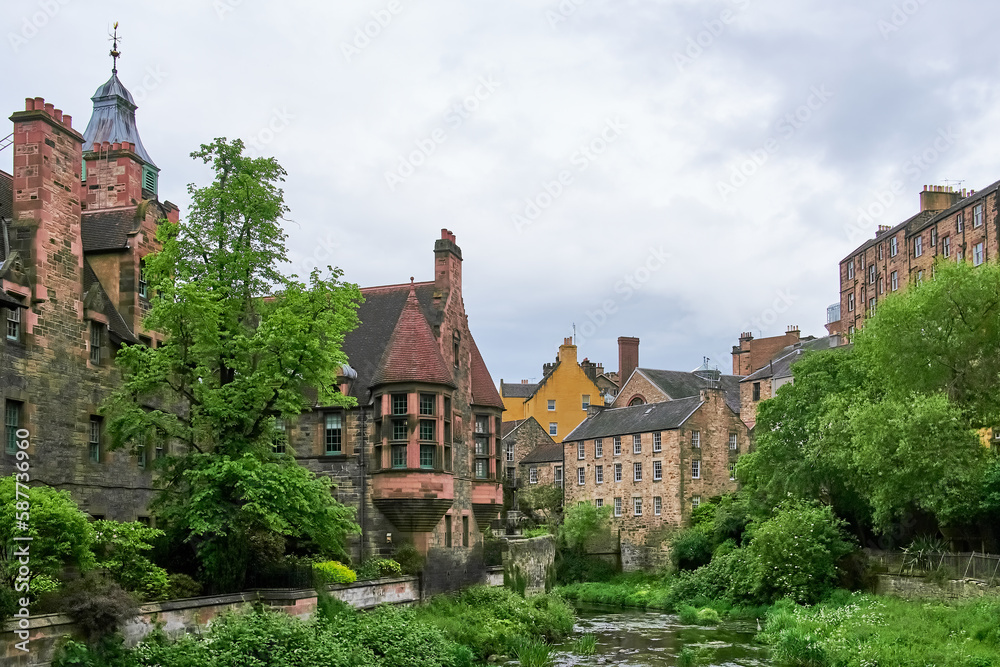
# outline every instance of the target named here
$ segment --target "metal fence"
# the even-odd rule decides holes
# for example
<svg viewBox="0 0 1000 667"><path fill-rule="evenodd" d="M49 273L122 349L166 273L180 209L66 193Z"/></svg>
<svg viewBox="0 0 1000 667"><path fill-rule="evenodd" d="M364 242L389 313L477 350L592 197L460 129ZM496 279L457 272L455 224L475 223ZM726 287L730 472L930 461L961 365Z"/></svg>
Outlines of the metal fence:
<svg viewBox="0 0 1000 667"><path fill-rule="evenodd" d="M879 551L868 551L869 559L891 574L914 575L942 574L951 579L971 579L985 582L1000 586L1000 555L987 554L979 552L969 552L947 553L919 551L885 552Z"/></svg>

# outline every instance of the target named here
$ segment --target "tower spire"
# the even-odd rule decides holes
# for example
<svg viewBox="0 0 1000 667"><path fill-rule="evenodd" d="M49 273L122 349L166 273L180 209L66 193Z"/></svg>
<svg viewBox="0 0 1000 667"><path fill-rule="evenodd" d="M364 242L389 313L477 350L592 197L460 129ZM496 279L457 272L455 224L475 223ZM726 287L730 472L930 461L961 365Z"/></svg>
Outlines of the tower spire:
<svg viewBox="0 0 1000 667"><path fill-rule="evenodd" d="M118 38L117 34L118 22L116 21L113 26L114 31L112 36L113 46L109 54L113 59L113 67L112 72L115 76L117 73L117 60L121 55L118 49Z"/></svg>

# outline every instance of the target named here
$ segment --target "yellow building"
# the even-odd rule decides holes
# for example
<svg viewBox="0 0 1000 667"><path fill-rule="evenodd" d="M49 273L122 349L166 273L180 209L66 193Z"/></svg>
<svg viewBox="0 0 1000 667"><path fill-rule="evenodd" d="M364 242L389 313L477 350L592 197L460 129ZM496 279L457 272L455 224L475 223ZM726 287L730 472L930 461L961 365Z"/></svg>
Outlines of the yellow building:
<svg viewBox="0 0 1000 667"><path fill-rule="evenodd" d="M501 396L505 407L504 420L511 421L534 417L558 443L586 418L589 404L603 405L601 391L595 382L600 367L585 360L582 366L577 360L577 346L573 344L572 338L566 338L560 347L555 363L543 365L544 376L539 383L506 383L501 380Z"/></svg>

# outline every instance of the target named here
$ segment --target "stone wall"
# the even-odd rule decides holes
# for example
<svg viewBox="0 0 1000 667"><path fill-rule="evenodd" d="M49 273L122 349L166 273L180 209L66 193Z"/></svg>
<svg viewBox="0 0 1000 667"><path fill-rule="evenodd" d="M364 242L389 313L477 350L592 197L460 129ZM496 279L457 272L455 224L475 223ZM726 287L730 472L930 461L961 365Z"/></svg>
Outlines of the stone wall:
<svg viewBox="0 0 1000 667"><path fill-rule="evenodd" d="M258 603L282 610L298 618L309 619L317 608L316 592L310 589L296 590L267 589L227 595L200 597L142 605L140 616L124 626L122 631L129 646L139 642L160 624L168 635L174 637L204 630L221 614L241 610ZM15 623L8 623L0 634L4 648L0 661L3 665L11 667L32 667L49 665L56 650L67 638L79 635L78 631L70 618L60 614L50 614L31 618L28 629L30 640L28 654L18 650L15 645L21 638L15 635ZM421 597L420 579L416 577L397 577L329 587L331 595L359 609L368 609L382 603L401 604L417 602Z"/></svg>
<svg viewBox="0 0 1000 667"><path fill-rule="evenodd" d="M1000 588L990 586L983 582L969 579L957 580L947 580L941 583L937 583L930 581L924 577L886 574L879 574L876 589L877 594L910 599L967 599L991 595L1000 595Z"/></svg>
<svg viewBox="0 0 1000 667"><path fill-rule="evenodd" d="M527 539L508 539L506 551L504 555L504 586L526 595L532 595L550 591L555 581L555 541L552 536L546 535Z"/></svg>

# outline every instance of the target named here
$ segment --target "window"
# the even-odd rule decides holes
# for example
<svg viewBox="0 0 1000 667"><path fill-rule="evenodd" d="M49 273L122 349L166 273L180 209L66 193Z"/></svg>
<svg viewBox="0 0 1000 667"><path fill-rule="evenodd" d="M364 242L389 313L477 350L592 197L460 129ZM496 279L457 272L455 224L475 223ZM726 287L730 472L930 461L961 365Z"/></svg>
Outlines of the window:
<svg viewBox="0 0 1000 667"><path fill-rule="evenodd" d="M961 234L964 230L964 224L963 215L961 212L956 215L956 231Z"/></svg>
<svg viewBox="0 0 1000 667"><path fill-rule="evenodd" d="M406 468L406 445L393 445L391 448L391 466L394 468Z"/></svg>
<svg viewBox="0 0 1000 667"><path fill-rule="evenodd" d="M873 297L869 299L868 310L868 314L869 316L873 315L875 310L876 304L876 299Z"/></svg>
<svg viewBox="0 0 1000 667"><path fill-rule="evenodd" d="M140 260L138 274L138 295L143 298L148 298L148 284L145 272L144 264L144 260Z"/></svg>
<svg viewBox="0 0 1000 667"><path fill-rule="evenodd" d="M622 482L622 464L616 463L614 466L614 482Z"/></svg>
<svg viewBox="0 0 1000 667"><path fill-rule="evenodd" d="M590 395L582 395L582 402L581 400L583 410L588 410L588 409L590 405Z"/></svg>
<svg viewBox="0 0 1000 667"><path fill-rule="evenodd" d="M700 431L692 431L691 436L691 444L692 448L700 448L701 444L700 435Z"/></svg>
<svg viewBox="0 0 1000 667"><path fill-rule="evenodd" d="M637 434L632 436L633 440L633 454L641 454L641 436Z"/></svg>
<svg viewBox="0 0 1000 667"><path fill-rule="evenodd" d="M147 446L144 444L137 446L136 452L137 454L137 464L140 469L145 469L147 462Z"/></svg>
<svg viewBox="0 0 1000 667"><path fill-rule="evenodd" d="M516 478L516 470L514 466L508 466L506 469L506 479L513 482Z"/></svg>
<svg viewBox="0 0 1000 667"><path fill-rule="evenodd" d="M554 400L548 400L547 403L547 407L548 411L555 411L556 407L556 401Z"/></svg>
<svg viewBox="0 0 1000 667"><path fill-rule="evenodd" d="M436 401L436 396L432 394L421 394L419 404L420 415L427 416L431 416L435 415Z"/></svg>
<svg viewBox="0 0 1000 667"><path fill-rule="evenodd" d="M600 437L595 440L595 458L603 458L603 441Z"/></svg>
<svg viewBox="0 0 1000 667"><path fill-rule="evenodd" d="M617 456L621 455L622 449L621 444L621 440L620 436L613 436L613 443L614 455Z"/></svg>
<svg viewBox="0 0 1000 667"><path fill-rule="evenodd" d="M662 461L653 461L653 481L662 481Z"/></svg>
<svg viewBox="0 0 1000 667"><path fill-rule="evenodd" d="M984 244L985 243L981 242L974 245L973 250L973 265L977 266L981 265L984 261Z"/></svg>
<svg viewBox="0 0 1000 667"><path fill-rule="evenodd" d="M458 368L460 365L460 347L461 335L458 330L454 330L452 338L453 338L453 361L454 367Z"/></svg>
<svg viewBox="0 0 1000 667"><path fill-rule="evenodd" d="M633 497L633 510L634 516L642 516L642 497Z"/></svg>
<svg viewBox="0 0 1000 667"><path fill-rule="evenodd" d="M885 283L884 278L879 279L878 288L878 293L880 294L884 294L885 290Z"/></svg>
<svg viewBox="0 0 1000 667"><path fill-rule="evenodd" d="M602 498L599 498L595 499L595 507L598 508L602 508L604 505L604 499Z"/></svg>
<svg viewBox="0 0 1000 667"><path fill-rule="evenodd" d="M930 243L932 248L936 248L938 239L937 229L933 228L930 232Z"/></svg>
<svg viewBox="0 0 1000 667"><path fill-rule="evenodd" d="M489 434L489 417L484 415L476 415L475 420L475 434Z"/></svg>
<svg viewBox="0 0 1000 667"><path fill-rule="evenodd" d="M143 165L142 170L142 189L150 192L155 195L157 190L157 171L152 167L148 165Z"/></svg>
<svg viewBox="0 0 1000 667"><path fill-rule="evenodd" d="M337 455L342 453L342 416L339 414L331 414L329 413L325 415L325 426L324 430L325 436L325 453L328 455Z"/></svg>
<svg viewBox="0 0 1000 667"><path fill-rule="evenodd" d="M922 236L919 235L914 238L914 257L920 257L923 253L923 249Z"/></svg>
<svg viewBox="0 0 1000 667"><path fill-rule="evenodd" d="M731 461L728 465L730 477L729 477L732 482L736 479L736 463Z"/></svg>
<svg viewBox="0 0 1000 667"><path fill-rule="evenodd" d="M618 517L622 516L622 500L619 496L614 499L614 516Z"/></svg>
<svg viewBox="0 0 1000 667"><path fill-rule="evenodd" d="M275 454L283 454L286 452L287 440L287 425L284 419L275 419L275 431L273 437L272 449Z"/></svg>
<svg viewBox="0 0 1000 667"><path fill-rule="evenodd" d="M732 451L738 451L738 433L730 433L728 441L729 443L729 449Z"/></svg>
<svg viewBox="0 0 1000 667"><path fill-rule="evenodd" d="M660 453L662 450L662 446L661 433L655 432L653 435L653 440L652 451L655 453Z"/></svg>
<svg viewBox="0 0 1000 667"><path fill-rule="evenodd" d="M507 462L514 462L515 458L515 447L514 443L507 443L505 446L505 458Z"/></svg>
<svg viewBox="0 0 1000 667"><path fill-rule="evenodd" d="M533 466L529 468L529 484L538 484L538 468Z"/></svg>
<svg viewBox="0 0 1000 667"><path fill-rule="evenodd" d="M655 496L653 499L653 503L654 515L660 516L662 512L662 498L659 496Z"/></svg>
<svg viewBox="0 0 1000 667"><path fill-rule="evenodd" d="M983 223L983 204L979 204L974 207L973 212L973 224L974 228L981 227Z"/></svg>
<svg viewBox="0 0 1000 667"><path fill-rule="evenodd" d="M91 416L89 424L89 442L88 453L90 462L95 463L100 463L102 454L101 431L101 417Z"/></svg>
<svg viewBox="0 0 1000 667"><path fill-rule="evenodd" d="M853 258L847 266L847 279L849 280L854 278L855 272L855 264Z"/></svg>
<svg viewBox="0 0 1000 667"><path fill-rule="evenodd" d="M633 467L634 481L642 481L642 462L634 462Z"/></svg>
<svg viewBox="0 0 1000 667"><path fill-rule="evenodd" d="M898 272L894 270L891 274L891 278L890 282L891 286L891 291L898 291L899 287Z"/></svg>
<svg viewBox="0 0 1000 667"><path fill-rule="evenodd" d="M452 536L453 528L452 524L453 520L451 515L445 515L445 548L452 548Z"/></svg>
<svg viewBox="0 0 1000 667"><path fill-rule="evenodd" d="M155 457L157 461L165 457L167 453L165 445L163 442L157 442L155 449Z"/></svg>
<svg viewBox="0 0 1000 667"><path fill-rule="evenodd" d="M391 415L403 415L407 414L407 398L406 394L391 394Z"/></svg>
<svg viewBox="0 0 1000 667"><path fill-rule="evenodd" d="M585 442L579 442L577 446L577 456L578 460L583 460L585 457Z"/></svg>
<svg viewBox="0 0 1000 667"><path fill-rule="evenodd" d="M950 257L950 236L942 238L942 254L946 257Z"/></svg>
<svg viewBox="0 0 1000 667"><path fill-rule="evenodd" d="M701 469L700 463L701 463L699 459L694 459L691 466L692 470L692 479L700 479L700 475Z"/></svg>
<svg viewBox="0 0 1000 667"><path fill-rule="evenodd" d="M554 466L553 471L553 478L555 486L563 487L563 470L562 466Z"/></svg>
<svg viewBox="0 0 1000 667"><path fill-rule="evenodd" d="M90 335L89 356L91 364L98 365L101 361L101 348L103 328L102 324L92 321L90 325Z"/></svg>
<svg viewBox="0 0 1000 667"><path fill-rule="evenodd" d="M556 422L550 422L549 425L549 435L552 436L556 436L558 432L558 426Z"/></svg>
<svg viewBox="0 0 1000 667"><path fill-rule="evenodd" d="M921 270L917 272L916 278L916 282L919 286L923 281L924 276L924 272L925 271Z"/></svg>
<svg viewBox="0 0 1000 667"><path fill-rule="evenodd" d="M859 261L859 265L861 270L865 270L866 262L865 255L861 254L858 259Z"/></svg>
<svg viewBox="0 0 1000 667"><path fill-rule="evenodd" d="M21 318L20 308L16 307L8 307L6 310L6 339L16 341L20 340Z"/></svg>
<svg viewBox="0 0 1000 667"><path fill-rule="evenodd" d="M595 484L603 484L604 480L603 465L596 465L595 468Z"/></svg>
<svg viewBox="0 0 1000 667"><path fill-rule="evenodd" d="M890 257L895 257L898 253L898 242L897 237L890 238Z"/></svg>
<svg viewBox="0 0 1000 667"><path fill-rule="evenodd" d="M406 420L400 419L392 419L392 440L407 440L407 424Z"/></svg>
<svg viewBox="0 0 1000 667"><path fill-rule="evenodd" d="M853 312L855 308L855 295L852 293L848 295L848 312Z"/></svg>
<svg viewBox="0 0 1000 667"><path fill-rule="evenodd" d="M761 386L760 382L754 382L752 386L752 401L759 401L761 396Z"/></svg>
<svg viewBox="0 0 1000 667"><path fill-rule="evenodd" d="M5 404L5 453L12 454L16 453L18 449L17 445L18 441L17 433L21 425L22 403L8 399Z"/></svg>
<svg viewBox="0 0 1000 667"><path fill-rule="evenodd" d="M578 485L585 485L585 467L578 467Z"/></svg>
<svg viewBox="0 0 1000 667"><path fill-rule="evenodd" d="M884 259L884 244L879 243L881 244L878 244L878 260L881 261Z"/></svg>
<svg viewBox="0 0 1000 667"><path fill-rule="evenodd" d="M436 420L420 420L419 427L420 439L427 441L435 441L436 439L435 435ZM477 453L487 453L478 451L479 440L477 438Z"/></svg>
<svg viewBox="0 0 1000 667"><path fill-rule="evenodd" d="M699 507L701 502L701 497L699 496L693 496L692 499L692 509Z"/></svg>
<svg viewBox="0 0 1000 667"><path fill-rule="evenodd" d="M430 469L434 468L435 460L435 453L436 447L433 445L420 445L420 467L424 469Z"/></svg>
<svg viewBox="0 0 1000 667"><path fill-rule="evenodd" d="M478 479L487 479L489 475L488 459L475 459L475 477Z"/></svg>
<svg viewBox="0 0 1000 667"><path fill-rule="evenodd" d="M869 284L875 284L876 278L876 266L873 264L869 266L868 273L868 280Z"/></svg>
<svg viewBox="0 0 1000 667"><path fill-rule="evenodd" d="M468 547L469 545L470 532L469 525L469 516L462 516L462 547Z"/></svg>

